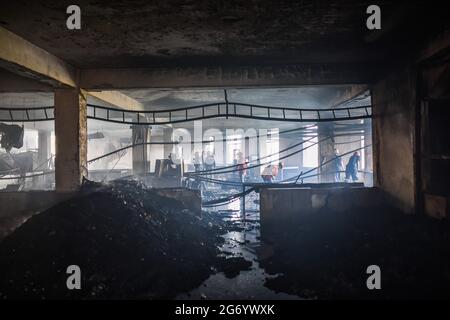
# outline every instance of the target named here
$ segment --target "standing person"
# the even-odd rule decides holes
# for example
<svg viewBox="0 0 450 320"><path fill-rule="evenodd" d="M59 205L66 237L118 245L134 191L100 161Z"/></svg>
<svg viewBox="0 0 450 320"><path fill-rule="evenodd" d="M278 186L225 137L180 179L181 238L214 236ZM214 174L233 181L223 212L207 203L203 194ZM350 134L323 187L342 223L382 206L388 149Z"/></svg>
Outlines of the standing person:
<svg viewBox="0 0 450 320"><path fill-rule="evenodd" d="M264 183L271 183L272 181L273 176L272 169L272 165L269 165L265 167L261 175L262 178Z"/></svg>
<svg viewBox="0 0 450 320"><path fill-rule="evenodd" d="M354 152L354 153L350 158L346 166L346 181L350 180L351 177L352 181L357 181L358 179L357 173L358 171L360 156L358 152Z"/></svg>
<svg viewBox="0 0 450 320"><path fill-rule="evenodd" d="M334 149L334 152L333 169L335 173L334 176L334 182L340 182L340 172L343 171L343 166L342 157L340 157L338 149Z"/></svg>
<svg viewBox="0 0 450 320"><path fill-rule="evenodd" d="M202 157L201 159L199 152L195 152L194 155L193 162L195 170L195 172L201 171L200 170L202 161Z"/></svg>

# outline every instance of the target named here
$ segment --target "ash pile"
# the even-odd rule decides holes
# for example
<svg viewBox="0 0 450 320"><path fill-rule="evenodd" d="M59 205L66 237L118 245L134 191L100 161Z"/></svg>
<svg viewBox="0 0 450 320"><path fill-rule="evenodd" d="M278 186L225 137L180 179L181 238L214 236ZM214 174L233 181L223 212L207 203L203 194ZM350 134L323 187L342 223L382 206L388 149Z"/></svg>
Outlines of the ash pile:
<svg viewBox="0 0 450 320"><path fill-rule="evenodd" d="M156 192L130 179L106 184L85 183L80 196L62 203L34 216L11 234L0 243L0 298L65 299L142 298L149 299L174 298L178 293L192 290L212 274L223 261L218 261L219 246L223 239L219 236L226 232L226 226L219 217L204 213L199 215L185 208L179 201L160 196ZM69 276L66 269L70 265L78 265L81 270L81 290L68 290L66 283Z"/></svg>

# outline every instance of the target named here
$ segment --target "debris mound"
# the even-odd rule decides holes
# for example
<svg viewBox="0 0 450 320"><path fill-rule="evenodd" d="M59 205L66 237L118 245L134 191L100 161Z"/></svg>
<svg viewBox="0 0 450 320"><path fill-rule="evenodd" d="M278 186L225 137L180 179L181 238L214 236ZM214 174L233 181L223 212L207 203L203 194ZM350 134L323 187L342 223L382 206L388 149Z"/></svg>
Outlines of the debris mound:
<svg viewBox="0 0 450 320"><path fill-rule="evenodd" d="M139 183L131 180L122 180L106 184L86 183L79 197L61 203L31 218L0 243L0 298L62 299L76 299L173 298L179 293L188 291L196 287L211 274L217 261L218 245L222 239L223 227L218 218L207 214L197 215L187 209L178 201L163 197ZM68 290L66 283L69 276L67 269L72 264L81 268L81 290Z"/></svg>
<svg viewBox="0 0 450 320"><path fill-rule="evenodd" d="M230 279L235 277L239 275L241 271L248 271L250 270L252 266L252 262L245 259L246 258L240 257L230 257L225 259L224 263L223 263L218 266L218 270L224 273L226 277Z"/></svg>

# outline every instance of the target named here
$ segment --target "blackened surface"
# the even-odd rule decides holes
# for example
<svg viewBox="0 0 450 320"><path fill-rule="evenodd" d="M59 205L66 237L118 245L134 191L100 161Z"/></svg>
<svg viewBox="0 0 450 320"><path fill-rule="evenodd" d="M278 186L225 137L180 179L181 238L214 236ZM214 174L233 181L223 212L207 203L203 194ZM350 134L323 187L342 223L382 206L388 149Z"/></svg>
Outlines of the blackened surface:
<svg viewBox="0 0 450 320"><path fill-rule="evenodd" d="M448 221L439 221L419 215L404 215L397 210L387 207L379 207L368 210L351 210L344 212L323 211L318 213L299 217L298 221L287 222L275 245L261 248L261 266L270 274L282 273L283 275L266 281L266 286L273 290L299 295L306 298L333 299L366 299L447 298L450 287L450 226ZM366 284L367 277L366 268L371 265L378 265L381 269L381 290L368 290ZM264 256L264 252L268 252L269 247L271 254Z"/></svg>
<svg viewBox="0 0 450 320"><path fill-rule="evenodd" d="M84 0L76 2L82 9L82 30L70 31L66 29L66 7L74 3L67 1L2 1L0 7L0 25L78 67L128 67L180 65L235 65L315 63L352 63L374 61L382 63L395 59L395 54L405 53L428 37L433 30L445 24L445 9L439 4L432 4L426 1L414 1L402 2L387 0L377 2L382 11L382 32L371 32L366 27L366 9L373 2L357 0L271 1L213 1L203 0L199 1L95 0Z"/></svg>

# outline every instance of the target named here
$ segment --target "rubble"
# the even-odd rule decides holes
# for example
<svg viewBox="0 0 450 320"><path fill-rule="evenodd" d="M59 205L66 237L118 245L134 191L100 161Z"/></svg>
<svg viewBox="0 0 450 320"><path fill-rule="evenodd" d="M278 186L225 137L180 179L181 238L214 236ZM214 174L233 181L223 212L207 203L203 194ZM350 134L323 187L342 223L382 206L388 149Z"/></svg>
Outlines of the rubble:
<svg viewBox="0 0 450 320"><path fill-rule="evenodd" d="M218 258L219 246L223 239L219 236L225 232L228 224L212 213L199 215L184 208L181 202L158 195L155 191L133 181L117 181L106 184L85 183L80 196L62 203L31 218L0 243L0 298L62 299L79 298L85 299L126 298L173 298L177 293L189 291L197 286L226 261ZM67 275L66 270L69 265L79 265L82 276L82 290L68 290L66 286Z"/></svg>
<svg viewBox="0 0 450 320"><path fill-rule="evenodd" d="M223 263L219 264L218 269L220 271L224 273L227 278L233 278L237 276L242 271L247 271L251 269L252 263L252 262L247 260L242 257L229 257L223 259Z"/></svg>

